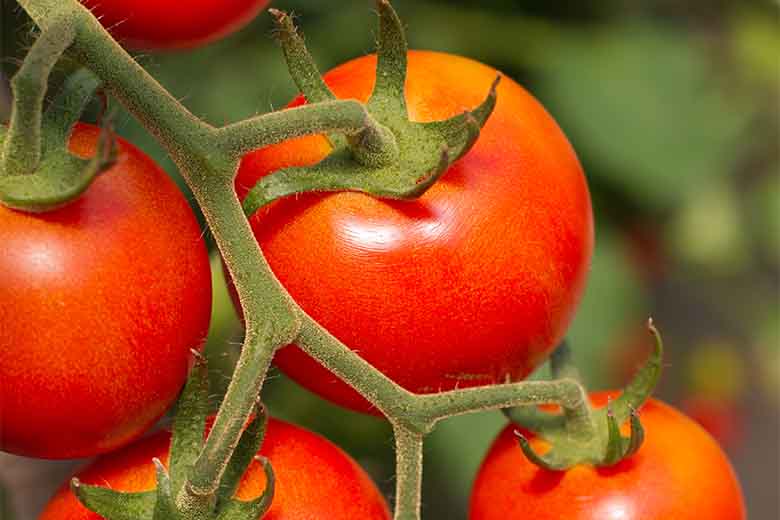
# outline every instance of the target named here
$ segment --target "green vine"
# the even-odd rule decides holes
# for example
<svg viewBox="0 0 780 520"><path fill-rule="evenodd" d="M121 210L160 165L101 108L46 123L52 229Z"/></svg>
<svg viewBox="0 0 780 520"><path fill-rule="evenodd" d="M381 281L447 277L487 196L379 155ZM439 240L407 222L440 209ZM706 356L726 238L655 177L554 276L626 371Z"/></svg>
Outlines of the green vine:
<svg viewBox="0 0 780 520"><path fill-rule="evenodd" d="M540 417L535 404L559 404L564 418L546 421L563 425L571 438L587 438L588 457L575 457L582 446L564 446L554 465L537 456L538 463L559 470L581 461L614 463L637 446L614 445L614 420L624 420L623 405L640 406L657 378L644 372L617 412L605 420L589 406L587 396L561 351L554 364L556 380L511 383L422 395L412 394L382 374L312 319L295 303L273 274L253 236L245 215L282 196L312 190L360 190L378 197L413 198L424 193L448 167L472 147L496 102L495 84L481 105L448 121L421 124L408 121L404 95L407 47L400 21L387 0L377 1L380 19L377 88L368 103L336 100L324 82L288 15L271 10L280 27L279 36L294 80L310 103L300 107L267 114L217 128L195 117L129 56L77 0L18 0L42 32L14 86L16 99L0 168L0 181L23 169L31 173L41 167L41 102L48 73L64 51L101 80L103 89L118 100L158 139L176 163L199 204L237 290L246 323L246 337L238 364L205 445L201 442L205 420L204 365L197 363L184 394L175 426L170 471L158 464L158 492L126 495L73 482L75 492L86 505L99 511L120 511L110 503L123 504L131 516L118 513L112 518L249 519L266 510L273 494L272 468L265 463L270 488L257 504L230 502L235 484L262 442L262 417L244 429L253 414L263 416L257 401L276 349L293 342L360 393L387 417L395 431L397 462L396 520L419 520L424 438L442 418L481 410L517 407L517 422ZM243 209L232 185L241 156L252 150L302 135L327 134L334 149L329 158L311 168L284 170L267 177L253 189Z"/></svg>

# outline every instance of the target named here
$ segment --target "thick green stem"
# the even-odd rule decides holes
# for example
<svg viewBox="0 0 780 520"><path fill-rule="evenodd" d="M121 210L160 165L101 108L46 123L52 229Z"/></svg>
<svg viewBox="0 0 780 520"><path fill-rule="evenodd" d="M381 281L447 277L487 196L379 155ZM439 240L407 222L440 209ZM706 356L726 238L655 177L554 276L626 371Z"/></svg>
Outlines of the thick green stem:
<svg viewBox="0 0 780 520"><path fill-rule="evenodd" d="M207 175L199 177L191 175L197 165L178 164L190 183L223 255L225 263L234 280L240 301L245 312L247 331L244 347L228 390L204 449L197 461L186 486L187 490L197 495L213 494L218 489L221 477L240 438L242 429L252 411L276 348L290 342L297 335L299 322L293 310L292 302L273 275L256 242L230 182L222 182L223 176ZM234 169L234 165L226 165L223 171ZM213 182L202 182L209 178Z"/></svg>
<svg viewBox="0 0 780 520"><path fill-rule="evenodd" d="M430 394L417 395L409 392L395 383L342 343L300 310L303 317L303 325L296 343L310 355L356 390L387 416L393 424L401 425L412 431L428 433L436 422L445 418L480 410L544 404L559 404L573 423L572 428L579 432L591 432L593 426L585 390L575 379L565 379L550 381L532 381L477 387Z"/></svg>
<svg viewBox="0 0 780 520"><path fill-rule="evenodd" d="M359 392L362 396L386 415L389 420L409 430L424 433L430 430L430 424L425 420L417 416L414 395L401 387L375 368L300 310L303 319L300 333L295 343L325 367Z"/></svg>
<svg viewBox="0 0 780 520"><path fill-rule="evenodd" d="M470 412L476 409L482 410L555 403L560 404L564 411L570 411L572 415L581 418L589 424L589 409L583 407L587 402L584 398L584 390L577 381L570 379L549 381L530 381L470 388L419 396L416 403L419 407L421 415L431 420L436 421L449 417Z"/></svg>
<svg viewBox="0 0 780 520"><path fill-rule="evenodd" d="M421 520L421 494L423 470L423 445L424 437L419 433L408 430L397 425L394 429L396 450L396 491L394 520Z"/></svg>

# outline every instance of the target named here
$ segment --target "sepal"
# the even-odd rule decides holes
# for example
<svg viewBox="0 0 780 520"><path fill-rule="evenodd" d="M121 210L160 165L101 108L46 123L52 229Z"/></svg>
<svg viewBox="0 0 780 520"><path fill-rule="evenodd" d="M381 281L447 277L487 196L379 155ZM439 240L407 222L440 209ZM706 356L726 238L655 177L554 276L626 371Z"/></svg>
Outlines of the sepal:
<svg viewBox="0 0 780 520"><path fill-rule="evenodd" d="M232 499L226 503L217 516L217 520L245 520L249 518L255 518L260 519L270 508L274 497L275 489L275 476L271 464L266 458L258 456L254 458L262 465L266 478L266 487L262 495L256 499L251 501L241 501L236 499Z"/></svg>
<svg viewBox="0 0 780 520"><path fill-rule="evenodd" d="M8 161L0 160L0 203L14 209L31 212L45 212L60 208L78 198L91 184L98 175L112 167L116 160L117 150L113 127L113 111L102 118L96 153L91 159L81 159L68 151L68 139L73 124L92 97L99 84L96 78L85 70L80 70L67 79L59 96L47 111L42 124L42 154L33 172L14 171ZM5 138L0 130L0 143Z"/></svg>
<svg viewBox="0 0 780 520"><path fill-rule="evenodd" d="M650 396L660 376L662 367L663 345L660 335L650 320L647 326L654 339L655 350L616 400L609 400L608 406L591 411L592 429L588 435L577 435L572 432L567 418L562 414L549 413L533 407L521 407L505 411L511 420L545 440L552 447L544 453L536 452L522 433L517 432L519 446L529 461L538 466L551 471L563 471L579 464L589 464L600 467L613 466L638 452L644 439L645 433L639 417L638 410ZM553 363L555 374L560 376L566 374L571 378L571 367L567 367L569 354L565 346ZM625 438L619 429L627 420L630 425L630 434Z"/></svg>
<svg viewBox="0 0 780 520"><path fill-rule="evenodd" d="M172 489L174 496L180 491L203 446L207 416L209 411L209 388L208 369L206 359L198 352L193 350L194 362L187 381L178 402L175 418L173 423L170 460L170 472Z"/></svg>
<svg viewBox="0 0 780 520"><path fill-rule="evenodd" d="M391 113L405 121L408 117L405 96L405 86L407 71L407 60L408 46L402 22L388 0L376 0L379 17L376 75L376 80L374 90L368 103L369 109Z"/></svg>
<svg viewBox="0 0 780 520"><path fill-rule="evenodd" d="M453 163L465 155L475 144L483 127L495 108L499 77L493 82L483 102L475 108L443 121L419 123L409 120L405 102L405 82L407 70L407 45L402 24L388 0L378 0L379 33L376 82L366 107L367 111L378 124L366 127L365 131L352 136L328 136L334 148L330 155L312 167L283 169L261 178L244 199L244 211L248 215L282 197L308 192L352 191L365 193L380 198L406 200L418 198L440 178ZM293 79L309 102L324 102L333 99L333 94L324 82L289 15L277 10L271 10L279 28L279 36ZM372 150L371 144L382 145L380 150Z"/></svg>
<svg viewBox="0 0 780 520"><path fill-rule="evenodd" d="M232 499L238 487L242 477L253 460L257 459L257 454L263 442L268 422L268 417L266 409L259 401L256 405L256 412L250 423L244 431L223 476L219 489L218 496L220 501L228 501Z"/></svg>
<svg viewBox="0 0 780 520"><path fill-rule="evenodd" d="M159 459L155 458L153 460L155 468L157 483L157 489L156 493L157 497L152 520L177 520L179 517L173 493L170 477L165 467ZM145 517L137 517L141 520Z"/></svg>
<svg viewBox="0 0 780 520"><path fill-rule="evenodd" d="M139 493L124 493L101 487L84 484L77 478L72 478L70 485L72 492L84 506L108 520L128 520L151 519L154 512L157 498L155 491Z"/></svg>

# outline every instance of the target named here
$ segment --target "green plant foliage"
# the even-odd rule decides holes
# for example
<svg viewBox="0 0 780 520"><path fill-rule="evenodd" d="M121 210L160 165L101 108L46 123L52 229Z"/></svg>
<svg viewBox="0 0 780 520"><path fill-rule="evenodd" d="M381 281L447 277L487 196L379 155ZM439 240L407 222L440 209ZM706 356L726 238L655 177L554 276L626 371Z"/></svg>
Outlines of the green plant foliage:
<svg viewBox="0 0 780 520"><path fill-rule="evenodd" d="M616 186L644 207L658 211L675 207L697 192L703 184L728 175L735 166L735 159L752 112L758 108L740 99L730 99L724 89L722 72L716 68L715 57L708 54L704 42L673 27L633 22L571 34L558 45L549 48L541 73L541 98L547 102L585 159L598 165L589 172Z"/></svg>

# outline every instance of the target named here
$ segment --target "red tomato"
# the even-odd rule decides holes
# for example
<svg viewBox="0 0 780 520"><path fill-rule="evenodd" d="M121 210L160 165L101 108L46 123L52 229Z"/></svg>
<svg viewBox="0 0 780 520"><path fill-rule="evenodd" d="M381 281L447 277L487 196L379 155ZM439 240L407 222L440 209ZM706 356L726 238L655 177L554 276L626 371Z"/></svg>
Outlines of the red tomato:
<svg viewBox="0 0 780 520"><path fill-rule="evenodd" d="M280 281L307 313L386 375L413 392L429 392L522 379L533 370L560 341L572 317L584 285L593 246L592 212L586 181L574 151L553 119L529 93L506 77L499 86L497 105L473 150L452 167L421 199L414 201L387 201L356 193L308 194L281 200L257 212L251 220L255 235ZM485 97L498 71L477 62L445 53L410 51L406 96L412 120L421 121L442 120L476 107ZM240 197L260 178L280 168L314 163L325 157L330 148L323 136L313 136L258 150L245 158L236 178ZM364 412L370 408L366 401L297 348L288 346L279 352L275 362L286 373L309 389L335 402ZM376 56L368 56L343 64L324 77L338 97L366 100L374 85Z"/></svg>
<svg viewBox="0 0 780 520"><path fill-rule="evenodd" d="M0 449L21 455L45 458L77 458L113 450L135 439L157 420L175 400L187 374L190 349L199 347L207 334L211 305L210 265L198 222L178 188L154 162L132 145L120 139L118 163L102 174L80 198L63 209L42 214L31 214L0 208ZM72 133L70 149L79 156L94 155L98 128L79 124Z"/></svg>
<svg viewBox="0 0 780 520"><path fill-rule="evenodd" d="M389 520L390 516L386 503L371 479L346 453L324 438L299 427L270 418L265 439L260 453L271 461L276 477L275 495L271 508L262 520L326 519L331 520ZM155 488L155 471L152 458L159 458L167 467L170 438L169 432L162 432L120 451L99 459L77 476L83 483L105 486L117 490L131 492L147 491ZM65 484L50 502L39 520L100 520L100 516L85 509ZM265 489L267 479L259 462L253 462L244 476L237 494L238 498L245 501L259 497Z"/></svg>
<svg viewBox="0 0 780 520"><path fill-rule="evenodd" d="M186 2L170 0L80 0L84 5L89 8L114 37L133 48L146 49L166 49L194 47L214 41L235 31L247 24L263 9L269 4L271 0L190 0Z"/></svg>
<svg viewBox="0 0 780 520"><path fill-rule="evenodd" d="M746 518L745 506L739 484L728 460L718 444L697 424L678 411L652 398L641 410L641 419L646 432L644 444L635 455L610 468L598 468L582 465L565 472L551 472L532 465L521 452L514 434L515 425L508 426L493 444L478 474L471 499L470 520L510 520L530 518L537 520L702 520L740 520ZM591 396L592 402L600 407L606 404L607 392ZM537 451L543 448L544 442L524 431Z"/></svg>

